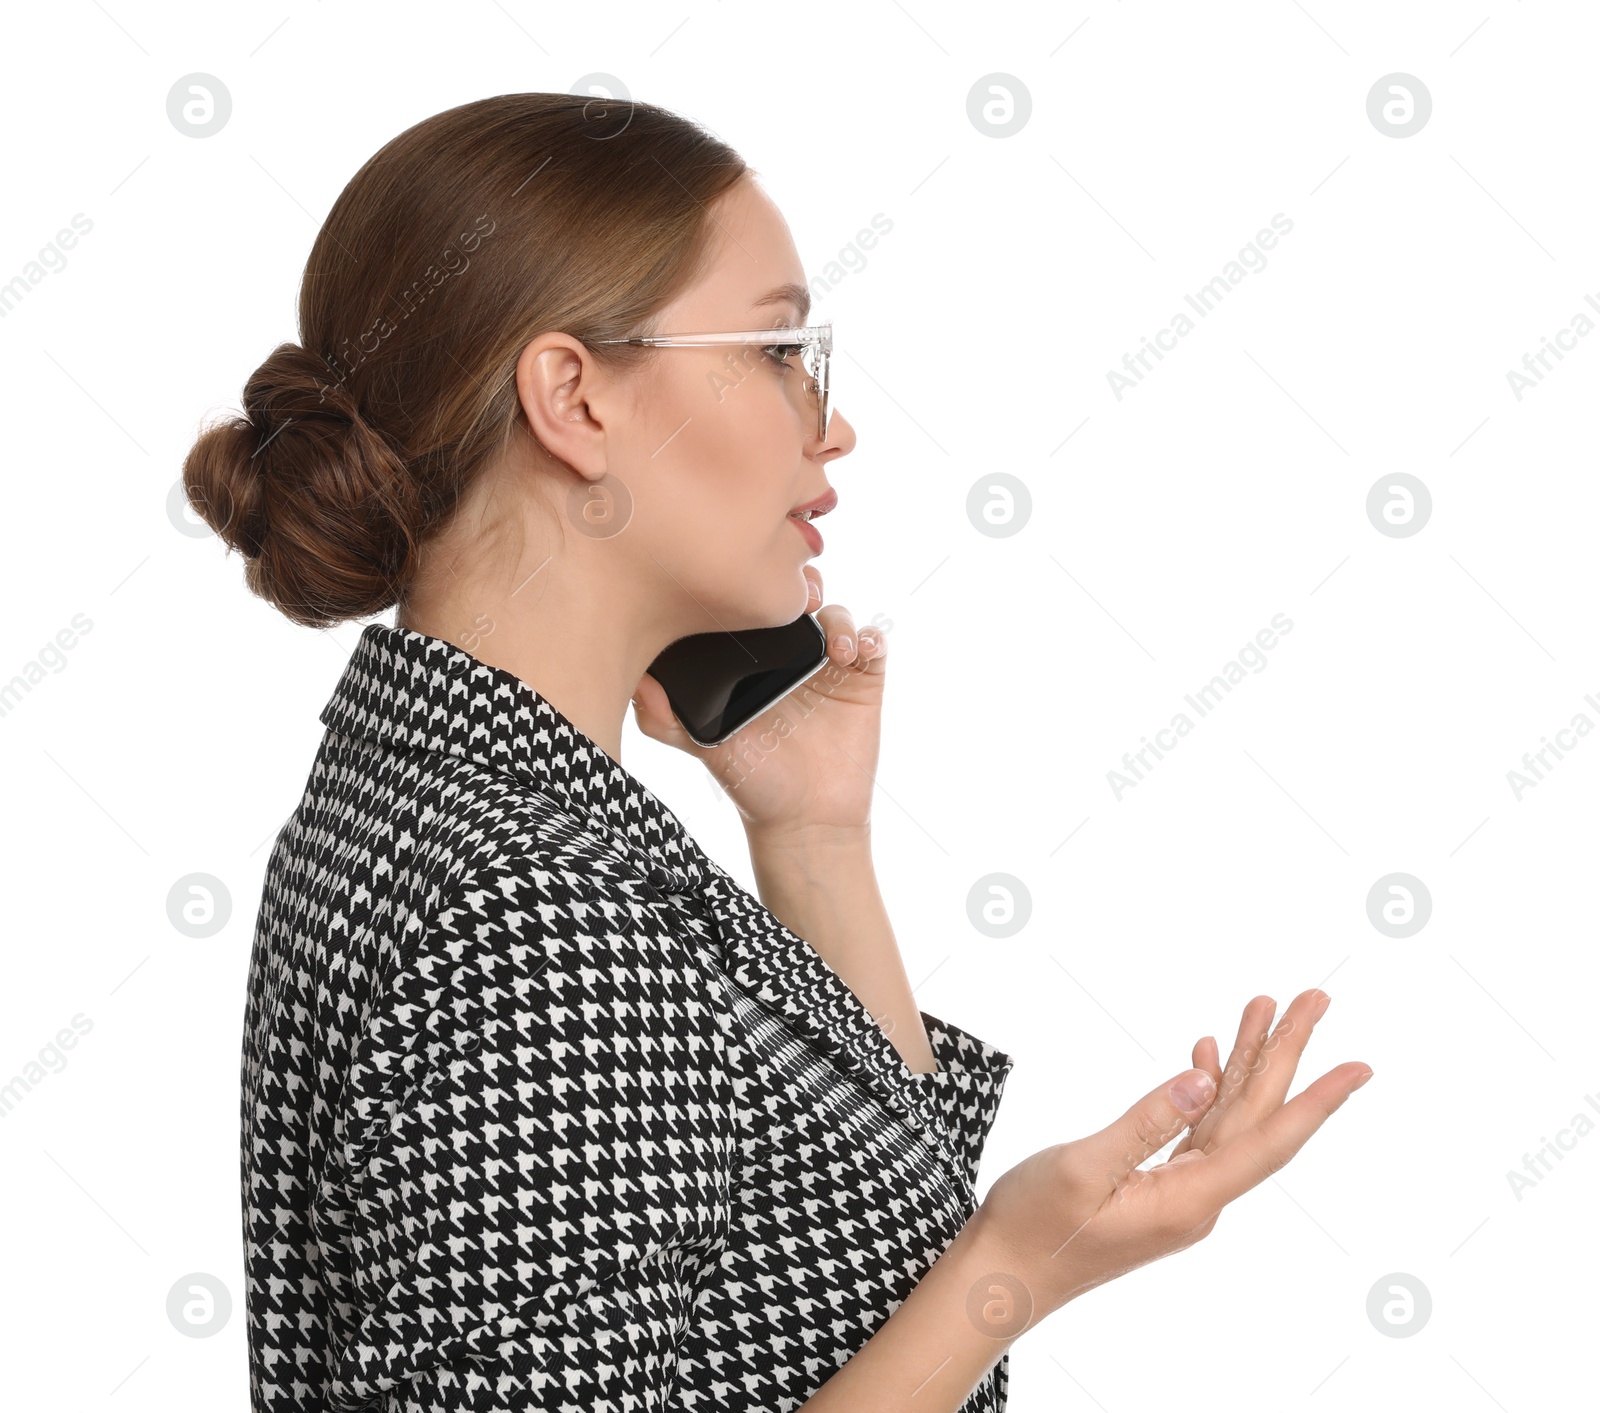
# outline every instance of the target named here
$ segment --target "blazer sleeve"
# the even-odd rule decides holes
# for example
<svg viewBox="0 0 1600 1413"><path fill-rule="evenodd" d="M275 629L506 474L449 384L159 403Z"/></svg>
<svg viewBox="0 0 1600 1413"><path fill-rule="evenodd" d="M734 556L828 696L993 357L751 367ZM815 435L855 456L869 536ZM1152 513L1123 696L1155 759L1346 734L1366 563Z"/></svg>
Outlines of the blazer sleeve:
<svg viewBox="0 0 1600 1413"><path fill-rule="evenodd" d="M951 1139L955 1152L975 1187L982 1152L1002 1099L1005 1082L1014 1064L1011 1056L954 1024L922 1010L921 1014L938 1067L934 1072L916 1074L916 1081L927 1089Z"/></svg>
<svg viewBox="0 0 1600 1413"><path fill-rule="evenodd" d="M368 1065L366 1074L390 1074L390 1088L351 1123L345 1211L343 1241L356 1297L351 1336L336 1356L329 1408L458 1413L494 1410L652 1410L674 1406L678 1347L700 1282L717 1263L730 1217L729 1177L736 1148L732 1093L716 1021L689 947L643 884L598 879L578 860L567 868L514 858L480 869L415 947L394 995L388 1064Z"/></svg>

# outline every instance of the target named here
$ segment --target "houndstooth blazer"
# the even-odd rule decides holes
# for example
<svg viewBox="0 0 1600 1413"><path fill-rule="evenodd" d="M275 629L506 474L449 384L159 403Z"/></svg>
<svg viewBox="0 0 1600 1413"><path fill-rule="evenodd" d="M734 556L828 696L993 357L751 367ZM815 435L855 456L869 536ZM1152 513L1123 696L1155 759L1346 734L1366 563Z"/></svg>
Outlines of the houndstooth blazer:
<svg viewBox="0 0 1600 1413"><path fill-rule="evenodd" d="M914 1075L842 978L694 843L671 810L527 684L436 637L368 626L320 720L327 726L302 800L270 855L251 956L242 1053L241 1170L250 1377L254 1413L306 1410L784 1413L802 1404L890 1317L974 1211L977 1164L1013 1061L957 1026L921 1012L940 1069ZM963 1413L1001 1413L1007 1400L1007 1353L971 1393Z"/></svg>

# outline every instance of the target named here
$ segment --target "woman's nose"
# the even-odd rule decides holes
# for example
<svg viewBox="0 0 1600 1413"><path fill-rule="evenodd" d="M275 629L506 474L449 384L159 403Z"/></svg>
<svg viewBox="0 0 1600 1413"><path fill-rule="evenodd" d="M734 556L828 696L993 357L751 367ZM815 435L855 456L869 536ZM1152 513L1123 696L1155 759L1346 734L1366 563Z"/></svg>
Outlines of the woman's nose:
<svg viewBox="0 0 1600 1413"><path fill-rule="evenodd" d="M853 426L840 410L836 408L830 410L826 432L823 442L823 452L838 455L848 454L856 445L856 434Z"/></svg>

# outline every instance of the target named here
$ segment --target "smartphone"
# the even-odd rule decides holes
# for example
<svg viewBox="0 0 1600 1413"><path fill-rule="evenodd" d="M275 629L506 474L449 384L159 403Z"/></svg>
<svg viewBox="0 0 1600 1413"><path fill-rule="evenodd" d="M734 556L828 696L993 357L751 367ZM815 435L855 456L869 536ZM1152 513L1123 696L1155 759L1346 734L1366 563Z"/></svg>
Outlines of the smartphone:
<svg viewBox="0 0 1600 1413"><path fill-rule="evenodd" d="M663 686L672 710L691 738L703 747L721 744L810 678L827 663L826 636L814 614L806 612L790 624L732 632L711 632L691 635L669 645L647 669Z"/></svg>

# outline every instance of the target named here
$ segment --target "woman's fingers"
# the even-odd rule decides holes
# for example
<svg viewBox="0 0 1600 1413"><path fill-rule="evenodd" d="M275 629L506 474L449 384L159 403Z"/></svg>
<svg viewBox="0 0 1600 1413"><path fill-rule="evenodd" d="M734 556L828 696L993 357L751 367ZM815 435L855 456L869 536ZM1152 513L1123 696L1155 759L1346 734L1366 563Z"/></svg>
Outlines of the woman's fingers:
<svg viewBox="0 0 1600 1413"><path fill-rule="evenodd" d="M882 672L888 649L886 632L873 623L858 630L852 614L841 604L823 604L823 583L820 570L808 563L801 569L807 579L810 591L806 611L815 614L825 636L827 656L835 663L854 666L860 670Z"/></svg>
<svg viewBox="0 0 1600 1413"><path fill-rule="evenodd" d="M883 630L873 623L858 630L852 613L841 604L828 604L814 611L827 641L826 653L833 663L865 670L882 671L887 651L887 638Z"/></svg>
<svg viewBox="0 0 1600 1413"><path fill-rule="evenodd" d="M1207 1036L1196 1042L1191 1054L1194 1067L1202 1070L1211 1076L1214 1084L1221 1084L1221 1075L1217 1044L1214 1037ZM1195 1126L1191 1126L1174 1147L1167 1161L1172 1161L1190 1151L1196 1130Z"/></svg>
<svg viewBox="0 0 1600 1413"><path fill-rule="evenodd" d="M837 663L848 664L854 661L857 653L856 629L853 615L841 604L828 604L818 611L817 615L827 639L827 651L830 658Z"/></svg>
<svg viewBox="0 0 1600 1413"><path fill-rule="evenodd" d="M1261 995L1252 999L1245 1008L1233 1047L1220 1086L1216 1111L1220 1114L1233 1103L1249 1076L1250 1069L1266 1040L1276 1008L1276 1001L1270 996Z"/></svg>
<svg viewBox="0 0 1600 1413"><path fill-rule="evenodd" d="M1297 996L1269 1036L1263 1023L1271 1017L1271 999L1258 996L1247 1007L1238 1042L1223 1081L1218 1101L1196 1139L1195 1145L1210 1150L1227 1137L1261 1121L1282 1104L1315 1021L1327 1004L1326 994L1314 988Z"/></svg>
<svg viewBox="0 0 1600 1413"><path fill-rule="evenodd" d="M859 651L858 664L866 671L883 671L888 649L887 633L875 624L869 624L858 632Z"/></svg>
<svg viewBox="0 0 1600 1413"><path fill-rule="evenodd" d="M1258 995L1246 1004L1235 1042L1218 1084L1218 1096L1211 1109L1197 1127L1191 1142L1194 1147L1209 1149L1248 1076L1249 1069L1259 1045L1264 1043L1276 1003L1270 996Z"/></svg>
<svg viewBox="0 0 1600 1413"><path fill-rule="evenodd" d="M1263 1119L1283 1103L1315 1023L1324 1015L1331 998L1314 987L1296 997L1257 1056L1237 1105L1252 1120Z"/></svg>
<svg viewBox="0 0 1600 1413"><path fill-rule="evenodd" d="M636 688L633 698L636 722L642 732L653 739L683 750L704 761L711 758L713 750L701 746L690 737L676 717L664 688L652 675L646 673Z"/></svg>
<svg viewBox="0 0 1600 1413"><path fill-rule="evenodd" d="M805 612L815 612L820 608L824 599L822 575L820 571L813 563L802 566L802 572L808 583L808 600Z"/></svg>
<svg viewBox="0 0 1600 1413"><path fill-rule="evenodd" d="M1283 1102L1313 1026L1327 1008L1327 995L1314 987L1294 998L1276 1029L1270 1029L1277 1005L1271 996L1255 996L1244 1009L1234 1046L1220 1080L1217 1100L1192 1139L1192 1146L1208 1150L1230 1133L1258 1121Z"/></svg>
<svg viewBox="0 0 1600 1413"><path fill-rule="evenodd" d="M1370 1068L1361 1062L1347 1062L1319 1078L1260 1123L1241 1132L1193 1162L1186 1162L1171 1169L1174 1196L1188 1204L1196 1222L1217 1211L1285 1166L1331 1114L1341 1107L1352 1092L1372 1076Z"/></svg>
<svg viewBox="0 0 1600 1413"><path fill-rule="evenodd" d="M1120 1187L1130 1174L1200 1118L1217 1093L1211 1077L1202 1070L1190 1068L1147 1093L1112 1124L1074 1145L1086 1156L1089 1170L1095 1173L1107 1192Z"/></svg>

